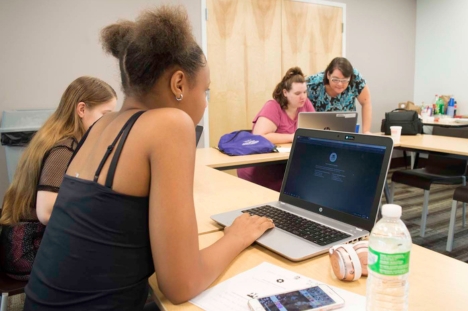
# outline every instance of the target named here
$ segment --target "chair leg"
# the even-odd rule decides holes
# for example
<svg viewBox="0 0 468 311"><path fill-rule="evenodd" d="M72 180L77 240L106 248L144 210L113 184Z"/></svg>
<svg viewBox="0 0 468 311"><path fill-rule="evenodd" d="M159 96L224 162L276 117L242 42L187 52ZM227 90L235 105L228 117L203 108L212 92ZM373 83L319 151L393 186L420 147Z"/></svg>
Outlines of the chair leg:
<svg viewBox="0 0 468 311"><path fill-rule="evenodd" d="M466 202L463 202L462 219L462 226L465 227L466 225ZM466 186L466 178L465 176L461 177L463 178L463 186Z"/></svg>
<svg viewBox="0 0 468 311"><path fill-rule="evenodd" d="M387 204L388 202L389 204L390 196L388 182L386 181L385 180L384 187L384 193Z"/></svg>
<svg viewBox="0 0 468 311"><path fill-rule="evenodd" d="M408 169L407 158L407 154L406 150L403 150L403 156L405 165L405 169ZM411 158L410 161L411 163Z"/></svg>
<svg viewBox="0 0 468 311"><path fill-rule="evenodd" d="M456 217L457 205L458 202L455 200L453 200L452 205L451 215L450 218L448 234L446 250L450 253L453 249L453 245L454 233Z"/></svg>
<svg viewBox="0 0 468 311"><path fill-rule="evenodd" d="M466 204L464 201L463 205L462 216L462 226L465 227L466 227Z"/></svg>
<svg viewBox="0 0 468 311"><path fill-rule="evenodd" d="M390 185L390 192L388 200L388 203L393 203L394 199L395 186L395 182L391 181L393 182Z"/></svg>
<svg viewBox="0 0 468 311"><path fill-rule="evenodd" d="M0 307L0 311L5 311L7 310L8 300L8 293L2 293L1 303Z"/></svg>
<svg viewBox="0 0 468 311"><path fill-rule="evenodd" d="M429 190L424 190L424 200L422 214L421 219L420 232L420 236L423 237L425 236L426 223L427 219L428 210L429 192Z"/></svg>
<svg viewBox="0 0 468 311"><path fill-rule="evenodd" d="M413 169L414 169L418 168L419 158L419 152L415 152L414 158Z"/></svg>
<svg viewBox="0 0 468 311"><path fill-rule="evenodd" d="M413 169L415 168L415 152L410 152L410 168Z"/></svg>

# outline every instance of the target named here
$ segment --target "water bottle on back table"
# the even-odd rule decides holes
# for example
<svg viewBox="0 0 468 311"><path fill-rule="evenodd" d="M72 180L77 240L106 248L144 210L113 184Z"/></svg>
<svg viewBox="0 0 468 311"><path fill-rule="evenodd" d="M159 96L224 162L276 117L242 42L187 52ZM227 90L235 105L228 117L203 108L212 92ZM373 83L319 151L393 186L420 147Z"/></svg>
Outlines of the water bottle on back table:
<svg viewBox="0 0 468 311"><path fill-rule="evenodd" d="M441 114L445 114L445 104L443 99L441 98L443 97L438 97L436 105L437 103L438 113Z"/></svg>
<svg viewBox="0 0 468 311"><path fill-rule="evenodd" d="M400 311L408 310L408 300L409 286L408 279L410 252L412 244L411 236L405 225L400 219L402 212L401 206L393 204L386 204L382 206L382 214L383 218L379 220L372 230L369 240L368 273L366 296L367 311L387 310Z"/></svg>
<svg viewBox="0 0 468 311"><path fill-rule="evenodd" d="M436 94L434 99L432 103L432 109L433 115L435 115L439 114L438 111L437 101L439 98L437 94Z"/></svg>
<svg viewBox="0 0 468 311"><path fill-rule="evenodd" d="M447 111L447 115L451 117L452 118L454 117L455 113L455 102L453 97L452 95L448 103Z"/></svg>

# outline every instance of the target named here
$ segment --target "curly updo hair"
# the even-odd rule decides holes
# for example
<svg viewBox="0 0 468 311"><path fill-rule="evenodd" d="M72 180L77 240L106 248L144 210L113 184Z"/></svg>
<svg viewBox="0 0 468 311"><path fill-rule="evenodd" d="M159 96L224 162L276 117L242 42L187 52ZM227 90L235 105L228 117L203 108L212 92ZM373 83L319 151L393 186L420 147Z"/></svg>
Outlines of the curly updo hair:
<svg viewBox="0 0 468 311"><path fill-rule="evenodd" d="M283 110L287 109L288 105L288 101L286 97L285 97L283 93L283 89L290 91L293 83L304 83L305 79L304 75L302 71L299 67L291 67L286 73L282 79L277 85L274 90L272 95L274 99L278 102Z"/></svg>
<svg viewBox="0 0 468 311"><path fill-rule="evenodd" d="M194 39L186 11L182 6L162 6L154 10L144 11L135 21L121 20L104 28L101 33L101 39L104 50L118 59L120 68L123 91L128 96L143 96L148 93L165 71L171 68L179 68L187 75L190 85L194 85L196 74L199 68L206 65L206 60L201 49Z"/></svg>

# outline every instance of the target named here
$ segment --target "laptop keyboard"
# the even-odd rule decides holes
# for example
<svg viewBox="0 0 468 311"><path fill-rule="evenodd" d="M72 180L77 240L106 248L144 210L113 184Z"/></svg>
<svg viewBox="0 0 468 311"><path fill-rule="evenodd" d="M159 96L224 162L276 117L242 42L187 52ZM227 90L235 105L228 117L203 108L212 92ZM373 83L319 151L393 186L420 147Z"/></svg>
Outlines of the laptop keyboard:
<svg viewBox="0 0 468 311"><path fill-rule="evenodd" d="M243 211L241 212L247 212L253 215L264 216L272 219L276 227L296 235L307 240L322 246L338 241L345 238L350 237L350 235L304 218L268 205L266 205Z"/></svg>

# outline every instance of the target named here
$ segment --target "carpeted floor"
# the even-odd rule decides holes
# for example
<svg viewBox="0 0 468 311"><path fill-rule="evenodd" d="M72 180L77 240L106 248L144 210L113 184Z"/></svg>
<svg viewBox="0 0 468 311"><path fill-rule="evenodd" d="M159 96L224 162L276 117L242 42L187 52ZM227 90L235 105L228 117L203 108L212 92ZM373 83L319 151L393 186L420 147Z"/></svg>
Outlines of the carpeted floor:
<svg viewBox="0 0 468 311"><path fill-rule="evenodd" d="M426 228L426 234L424 238L420 237L420 224L424 193L422 189L415 188L400 184L396 184L394 203L402 206L403 212L402 218L411 234L413 243L454 258L468 263L468 219L466 227L462 228L462 204L458 203L458 207L457 220L455 230L454 247L452 253L445 250L446 246L453 192L457 186L447 185L432 185L431 188L429 202L429 210ZM390 185L391 182L391 175L394 169L389 172L388 181ZM381 203L385 204L385 198L383 198Z"/></svg>

